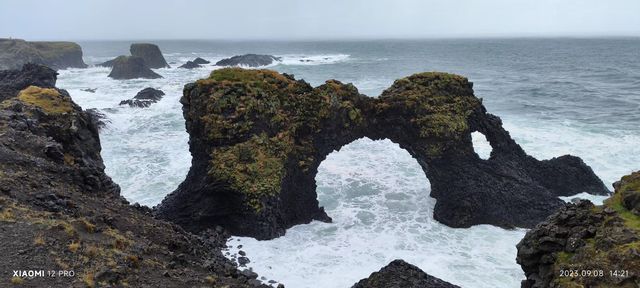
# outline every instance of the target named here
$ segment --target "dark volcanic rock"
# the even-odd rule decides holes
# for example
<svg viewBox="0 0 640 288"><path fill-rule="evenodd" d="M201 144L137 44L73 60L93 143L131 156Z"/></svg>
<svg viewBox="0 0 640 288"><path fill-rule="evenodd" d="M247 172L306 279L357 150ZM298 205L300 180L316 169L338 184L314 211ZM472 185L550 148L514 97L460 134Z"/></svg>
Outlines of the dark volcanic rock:
<svg viewBox="0 0 640 288"><path fill-rule="evenodd" d="M99 64L96 64L96 66L105 67L109 67L109 68L113 67L114 63L119 57L123 57L124 56L119 56L111 60L109 60Z"/></svg>
<svg viewBox="0 0 640 288"><path fill-rule="evenodd" d="M154 69L161 68L170 67L167 63L160 50L158 46L154 44L146 43L135 43L130 45L130 51L131 55L142 58L145 62L147 66Z"/></svg>
<svg viewBox="0 0 640 288"><path fill-rule="evenodd" d="M372 273L369 277L361 280L351 288L459 288L459 286L454 285L427 274L417 267L402 260L394 260L388 265L382 268L380 271Z"/></svg>
<svg viewBox="0 0 640 288"><path fill-rule="evenodd" d="M631 210L623 205L626 193L640 188L640 171L622 178L617 184L615 194L601 206L595 206L590 202L585 200L574 204L568 204L557 212L528 232L518 245L517 261L525 272L526 278L522 283L522 288L571 287L637 287L640 279L640 216L633 214ZM561 273L575 271L576 275L564 275ZM600 273L595 276L581 273Z"/></svg>
<svg viewBox="0 0 640 288"><path fill-rule="evenodd" d="M128 105L132 107L142 107L140 108L148 107L152 104L157 102L166 94L162 91L157 89L151 88L146 88L137 93L137 94L133 99L125 100L121 101L119 105Z"/></svg>
<svg viewBox="0 0 640 288"><path fill-rule="evenodd" d="M154 72L146 65L144 60L141 58L133 56L120 56L114 60L114 64L112 70L108 76L114 79L123 80L127 79L144 78L151 79L162 78L162 76Z"/></svg>
<svg viewBox="0 0 640 288"><path fill-rule="evenodd" d="M266 239L283 235L286 228L313 220L331 221L322 208L318 206L315 179L318 167L328 154L359 138L389 139L408 151L422 167L431 184L431 196L437 199L434 214L435 219L452 227L467 227L478 224L490 224L506 227L533 227L564 204L557 196L576 194L584 191L596 194L609 194L605 186L579 158L567 156L544 161L539 161L527 155L502 127L499 117L487 113L480 100L473 95L472 84L462 77L443 73L422 73L398 80L377 99L360 95L354 86L331 80L315 89L303 81L268 70L248 70L236 68L214 70L210 77L185 86L182 102L192 157L192 166L184 182L160 204L157 211L159 216L174 221L192 232L220 224L234 234ZM480 159L474 151L470 134L475 131L483 133L494 149L489 160Z"/></svg>
<svg viewBox="0 0 640 288"><path fill-rule="evenodd" d="M191 69L198 68L202 67L202 66L192 61L188 61L188 62L178 67L180 68Z"/></svg>
<svg viewBox="0 0 640 288"><path fill-rule="evenodd" d="M193 60L193 63L202 65L203 64L208 64L211 62L209 61L208 61L202 58L198 57L197 58Z"/></svg>
<svg viewBox="0 0 640 288"><path fill-rule="evenodd" d="M53 69L80 68L85 68L88 66L83 62L82 55L83 55L81 47L77 44L73 42L32 42L19 39L0 39L0 70L19 69L25 64L30 63L45 65Z"/></svg>
<svg viewBox="0 0 640 288"><path fill-rule="evenodd" d="M22 90L32 85L44 88L53 88L56 82L58 73L52 69L41 65L31 64L26 64L19 70L0 70L0 102L6 99L16 96L20 90Z"/></svg>
<svg viewBox="0 0 640 288"><path fill-rule="evenodd" d="M56 73L47 67L27 64L22 71L1 71L0 85L13 88L27 86L0 104L0 232L0 255L4 256L0 264L0 275L5 283L13 282L25 287L236 287L267 287L244 277L232 262L223 257L220 251L229 235L222 229L204 231L200 236L186 232L176 225L152 217L149 208L138 205L132 206L119 195L119 188L104 172L104 165L100 155L100 141L93 112L83 110L73 102L67 91L51 87L39 87L35 85L54 86ZM33 277L13 278L11 273L17 267L47 267L74 271L77 277Z"/></svg>
<svg viewBox="0 0 640 288"><path fill-rule="evenodd" d="M256 67L269 65L276 61L280 61L282 58L269 55L247 54L244 55L236 56L218 61L215 65L220 66L241 66Z"/></svg>

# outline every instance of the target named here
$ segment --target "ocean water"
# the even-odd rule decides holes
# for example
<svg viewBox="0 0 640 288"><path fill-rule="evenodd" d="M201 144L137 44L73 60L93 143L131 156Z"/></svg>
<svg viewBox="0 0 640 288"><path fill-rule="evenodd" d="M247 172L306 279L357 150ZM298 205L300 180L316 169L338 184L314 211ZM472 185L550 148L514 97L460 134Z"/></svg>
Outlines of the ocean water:
<svg viewBox="0 0 640 288"><path fill-rule="evenodd" d="M122 194L131 201L150 206L156 205L184 179L191 161L179 100L183 85L206 76L217 66L209 65L193 71L175 68L197 56L212 61L244 53L265 53L283 57L282 61L266 68L297 75L316 86L331 78L353 83L364 94L375 97L398 78L422 71L443 71L464 75L473 82L476 96L483 98L488 111L501 117L505 127L529 154L541 159L568 154L579 156L609 185L624 175L640 168L640 39L522 39L306 42L156 41L173 68L156 69L163 79L115 81L108 78L109 69L96 67L60 71L58 87L69 90L74 100L84 108L98 108L107 115L109 123L100 133L107 173L122 187ZM290 228L285 236L269 241L257 241L251 238L235 237L229 240L229 254L236 253L240 244L252 262L248 266L262 276L285 283L287 287L347 287L399 257L418 266L428 273L463 287L518 287L524 275L515 261L515 245L525 233L524 229L507 230L486 225L463 229L452 229L433 220L432 213L435 200L429 196L429 182L417 163L408 153L389 140L375 141L364 138L356 141L329 155L321 165L316 180L319 201L333 219L333 223L314 222ZM129 42L81 42L87 64L99 63L128 52ZM146 109L136 109L117 105L122 100L132 98L140 90L147 87L159 88L167 94L161 101ZM481 158L491 152L482 135L474 135L474 145ZM603 198L582 194L577 196L600 202ZM84 92L84 88L97 88L95 93Z"/></svg>

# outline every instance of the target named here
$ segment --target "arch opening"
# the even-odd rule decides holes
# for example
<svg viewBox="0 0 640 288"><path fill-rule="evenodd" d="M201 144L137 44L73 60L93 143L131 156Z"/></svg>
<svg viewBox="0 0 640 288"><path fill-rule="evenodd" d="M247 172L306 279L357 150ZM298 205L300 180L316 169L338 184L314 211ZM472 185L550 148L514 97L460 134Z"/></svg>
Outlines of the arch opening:
<svg viewBox="0 0 640 288"><path fill-rule="evenodd" d="M476 131L471 133L472 138L472 142L474 151L480 158L484 160L488 160L491 156L493 149L490 143L487 139L485 135L480 132Z"/></svg>

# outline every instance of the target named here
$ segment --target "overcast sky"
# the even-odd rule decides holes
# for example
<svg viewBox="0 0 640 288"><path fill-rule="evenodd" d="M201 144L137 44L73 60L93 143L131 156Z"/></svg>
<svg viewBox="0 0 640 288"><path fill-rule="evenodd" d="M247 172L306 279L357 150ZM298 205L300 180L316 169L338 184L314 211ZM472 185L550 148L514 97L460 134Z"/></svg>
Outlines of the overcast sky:
<svg viewBox="0 0 640 288"><path fill-rule="evenodd" d="M356 38L420 38L542 36L640 36L640 0L389 0L231 0L225 1L199 0L0 0L0 37L22 38L31 40L46 39L86 40L93 39L333 39Z"/></svg>

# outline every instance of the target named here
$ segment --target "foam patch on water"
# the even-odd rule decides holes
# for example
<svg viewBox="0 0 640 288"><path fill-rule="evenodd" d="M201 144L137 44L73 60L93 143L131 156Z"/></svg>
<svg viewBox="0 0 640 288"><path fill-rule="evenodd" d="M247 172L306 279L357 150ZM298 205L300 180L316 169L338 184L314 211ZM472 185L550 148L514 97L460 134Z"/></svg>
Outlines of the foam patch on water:
<svg viewBox="0 0 640 288"><path fill-rule="evenodd" d="M585 192L574 195L563 197L558 197L561 199L566 202L573 202L578 199L587 200L591 202L596 205L603 205L604 200L608 199L611 196L606 196L594 195Z"/></svg>
<svg viewBox="0 0 640 288"><path fill-rule="evenodd" d="M320 65L333 64L346 61L350 58L350 55L344 54L335 54L313 55L288 54L290 55L277 55L283 59L274 64L287 65Z"/></svg>
<svg viewBox="0 0 640 288"><path fill-rule="evenodd" d="M251 262L248 266L261 275L284 283L289 287L348 287L396 259L403 259L419 267L429 274L464 287L517 287L524 274L515 262L515 244L524 236L525 230L507 230L487 225L478 226L468 229L453 229L439 223L432 218L435 199L429 197L430 186L428 180L418 164L407 152L389 140L375 141L364 138L344 147L338 152L330 154L320 167L316 179L318 186L318 198L334 221L330 223L313 222L307 225L298 225L288 230L285 236L269 241L260 241L246 237L235 237L229 240L230 247L241 244Z"/></svg>

